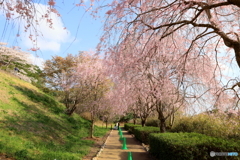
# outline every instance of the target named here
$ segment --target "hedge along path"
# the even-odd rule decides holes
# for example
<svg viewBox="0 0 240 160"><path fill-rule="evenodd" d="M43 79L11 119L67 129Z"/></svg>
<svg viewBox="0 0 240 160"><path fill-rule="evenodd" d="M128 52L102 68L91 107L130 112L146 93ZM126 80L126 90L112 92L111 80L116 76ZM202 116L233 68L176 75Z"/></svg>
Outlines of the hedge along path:
<svg viewBox="0 0 240 160"><path fill-rule="evenodd" d="M125 150L121 149L124 142L119 140L120 136L118 133L118 130L113 130L109 136L105 146L104 148L98 157L97 160L128 160L128 152L132 152L132 160L153 160L143 147L139 141L138 141L130 134L127 131L123 130L122 129L123 136L126 138L127 150Z"/></svg>

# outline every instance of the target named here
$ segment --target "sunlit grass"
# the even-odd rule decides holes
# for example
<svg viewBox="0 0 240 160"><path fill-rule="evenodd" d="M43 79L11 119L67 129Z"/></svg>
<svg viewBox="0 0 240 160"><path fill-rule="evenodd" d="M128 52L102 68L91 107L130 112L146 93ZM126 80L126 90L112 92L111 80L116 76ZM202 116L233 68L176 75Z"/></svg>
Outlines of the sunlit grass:
<svg viewBox="0 0 240 160"><path fill-rule="evenodd" d="M58 102L52 97L40 91L35 87L30 84L20 80L19 79L0 71L0 131L0 153L4 153L19 160L55 160L53 159L62 160L64 159L69 160L78 160L87 154L94 141L86 140L84 138L89 136L90 122L75 114L70 117L64 114L64 106ZM102 136L109 130L96 126L94 131L95 135L93 136Z"/></svg>

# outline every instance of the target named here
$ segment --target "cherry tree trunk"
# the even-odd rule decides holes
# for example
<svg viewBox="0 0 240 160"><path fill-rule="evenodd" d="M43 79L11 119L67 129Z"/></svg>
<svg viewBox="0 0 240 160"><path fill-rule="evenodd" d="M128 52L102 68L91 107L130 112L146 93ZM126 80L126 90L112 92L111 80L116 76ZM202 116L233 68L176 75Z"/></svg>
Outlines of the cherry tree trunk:
<svg viewBox="0 0 240 160"><path fill-rule="evenodd" d="M142 127L144 127L146 122L146 119L141 119L141 123Z"/></svg>
<svg viewBox="0 0 240 160"><path fill-rule="evenodd" d="M92 120L90 131L90 137L93 138L94 136L94 120Z"/></svg>
<svg viewBox="0 0 240 160"><path fill-rule="evenodd" d="M168 118L170 118L169 121L168 129L171 129L175 121L175 114L173 114Z"/></svg>
<svg viewBox="0 0 240 160"><path fill-rule="evenodd" d="M165 119L161 118L160 121L160 131L161 133L165 133L166 131L166 123Z"/></svg>
<svg viewBox="0 0 240 160"><path fill-rule="evenodd" d="M239 67L240 69L240 44L236 45L235 44L234 48L236 60Z"/></svg>
<svg viewBox="0 0 240 160"><path fill-rule="evenodd" d="M106 119L106 130L108 126L108 121Z"/></svg>
<svg viewBox="0 0 240 160"><path fill-rule="evenodd" d="M68 109L64 112L68 115L71 116L74 112L76 109L75 105L74 107L70 108L66 108Z"/></svg>
<svg viewBox="0 0 240 160"><path fill-rule="evenodd" d="M239 7L240 7L240 1L238 0L226 0L231 4L233 4Z"/></svg>

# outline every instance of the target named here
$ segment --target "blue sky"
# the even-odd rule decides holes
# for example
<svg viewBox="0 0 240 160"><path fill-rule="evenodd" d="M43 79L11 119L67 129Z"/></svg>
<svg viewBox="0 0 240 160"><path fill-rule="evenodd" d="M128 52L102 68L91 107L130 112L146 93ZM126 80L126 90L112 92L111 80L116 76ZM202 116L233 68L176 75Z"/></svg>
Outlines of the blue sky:
<svg viewBox="0 0 240 160"><path fill-rule="evenodd" d="M51 59L51 56L58 55L64 57L69 53L76 54L80 51L94 50L98 43L102 32L103 24L104 19L94 19L89 13L85 13L84 7L77 7L72 3L75 1L70 1L57 0L55 8L58 10L61 15L61 17L50 15L53 20L53 28L55 29L50 29L44 22L40 22L38 27L39 32L42 36L38 38L38 42L37 46L41 49L39 51L35 52L28 50L34 46L28 37L30 32L25 33L22 27L25 22L16 22L6 21L5 17L1 13L0 20L0 41L8 43L8 47L15 46L19 46L23 50L31 53L36 56L45 60L47 59ZM36 6L40 11L45 9L46 6L44 4L40 4ZM106 11L103 11L99 14L104 17ZM86 3L90 4L90 1L86 1ZM36 63L41 62L36 59ZM19 37L15 36L19 33ZM62 28L66 27L66 29Z"/></svg>
<svg viewBox="0 0 240 160"><path fill-rule="evenodd" d="M13 22L6 21L6 19L0 11L0 42L7 42L9 47L14 46L18 46L24 51L30 52L34 56L40 58L34 59L34 63L37 64L42 63L42 59L44 60L51 59L51 56L58 55L64 57L69 53L76 54L80 51L85 51L94 50L98 43L101 35L104 22L104 18L105 14L107 10L106 9L98 14L103 17L102 19L94 19L89 13L85 13L84 7L75 7L74 2L80 2L73 0L68 1L66 0L56 0L56 4L55 8L58 10L62 17L58 17L54 15L51 16L53 20L53 29L49 28L43 20L39 25L38 32L42 35L38 40L38 46L40 50L36 52L30 51L28 50L34 46L28 37L30 33L24 33L23 29L24 23L15 21ZM225 69L225 75L228 75L233 78L239 75L239 71L234 58L233 63L233 69L228 65L222 64ZM40 4L36 6L39 11L44 11L46 5ZM90 4L91 0L85 0L86 4ZM109 0L102 0L101 2L112 2ZM20 33L20 38L15 36ZM62 29L66 26L66 30Z"/></svg>

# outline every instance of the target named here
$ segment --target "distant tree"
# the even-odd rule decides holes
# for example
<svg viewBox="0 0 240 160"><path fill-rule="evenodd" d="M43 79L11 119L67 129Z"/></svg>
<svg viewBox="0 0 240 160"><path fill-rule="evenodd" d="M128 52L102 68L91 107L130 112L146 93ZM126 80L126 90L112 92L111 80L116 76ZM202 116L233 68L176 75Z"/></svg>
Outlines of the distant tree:
<svg viewBox="0 0 240 160"><path fill-rule="evenodd" d="M141 123L142 127L144 127L148 117L150 116L155 109L154 104L151 100L150 97L151 99L151 95L147 95L149 96L145 97L145 99L139 97L137 101L136 105L139 111L139 115L141 119Z"/></svg>
<svg viewBox="0 0 240 160"><path fill-rule="evenodd" d="M133 123L136 124L136 121L139 116L139 113L137 108L136 105L132 105L128 107L128 113L131 113L132 115Z"/></svg>
<svg viewBox="0 0 240 160"><path fill-rule="evenodd" d="M15 47L11 48L6 46L8 44L6 43L0 42L0 62L2 67L4 66L5 69L9 68L9 67L13 69L14 68L14 64L12 63L21 63L23 65L27 64L31 64L30 58L30 54L26 52L21 51L19 48Z"/></svg>
<svg viewBox="0 0 240 160"><path fill-rule="evenodd" d="M43 74L44 80L46 87L55 92L57 93L57 97L59 97L61 101L65 104L66 108L66 114L71 115L73 114L79 104L84 102L88 97L89 94L88 89L89 91L88 86L85 85L83 81L78 81L78 79L75 79L76 72L76 66L80 63L81 63L83 59L82 52L79 52L79 55L73 56L72 54L68 54L65 58L58 56L54 56L51 60L47 60L44 64Z"/></svg>
<svg viewBox="0 0 240 160"><path fill-rule="evenodd" d="M106 94L103 99L101 99L99 103L100 109L100 118L104 123L105 121L105 124L106 128L107 128L110 121L114 121L112 120L114 119L116 114L115 113L117 112L114 112L114 109L111 103L110 104L111 100L109 99L110 97L107 92L107 96Z"/></svg>
<svg viewBox="0 0 240 160"><path fill-rule="evenodd" d="M107 128L108 127L108 123L109 123L111 117L109 116L111 116L111 112L108 110L104 110L106 111L101 111L100 115L101 117L101 119L104 123L105 121L105 127Z"/></svg>
<svg viewBox="0 0 240 160"><path fill-rule="evenodd" d="M71 78L74 83L74 85L73 89L76 88L84 86L85 90L78 94L83 94L86 96L85 100L80 103L76 109L76 112L81 112L85 111L90 112L92 124L90 132L90 136L93 137L94 125L95 122L97 118L101 113L102 109L100 108L104 106L104 104L101 106L101 102L104 98L109 90L111 86L111 82L107 75L105 68L105 66L101 59L92 55L86 53L86 54L82 56L82 60L80 64L79 62L77 66L75 69L75 73ZM72 86L67 84L64 88L71 90Z"/></svg>
<svg viewBox="0 0 240 160"><path fill-rule="evenodd" d="M77 58L78 60L77 56L73 56L72 54L68 54L65 58L58 56L53 56L52 59L48 60L45 61L43 70L43 74L45 81L45 82L49 89L50 88L51 88L57 91L61 91L63 90L62 85L68 78L70 76L75 72L73 69L77 64L78 63Z"/></svg>
<svg viewBox="0 0 240 160"><path fill-rule="evenodd" d="M40 85L41 84L42 86L41 72L40 68L37 66L32 64L31 56L30 53L21 51L20 48L16 47L12 47L12 48L5 46L8 44L1 42L0 45L0 68L7 71L12 73L23 80L27 81L27 82Z"/></svg>

